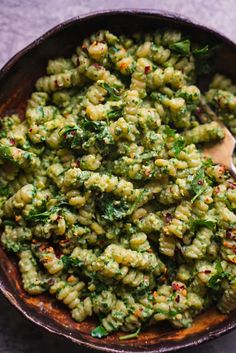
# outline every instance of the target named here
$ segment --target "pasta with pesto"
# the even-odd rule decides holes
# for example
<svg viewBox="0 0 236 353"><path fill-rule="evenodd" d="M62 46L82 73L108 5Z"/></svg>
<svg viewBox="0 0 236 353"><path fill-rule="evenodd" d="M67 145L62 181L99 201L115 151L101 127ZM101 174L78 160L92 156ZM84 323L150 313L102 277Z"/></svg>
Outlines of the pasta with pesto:
<svg viewBox="0 0 236 353"><path fill-rule="evenodd" d="M191 326L195 317L214 303L223 314L236 309L236 183L222 165L216 165L202 154L204 144L217 142L224 138L224 129L202 111L201 98L205 98L207 103L236 136L236 85L221 73L214 76L208 90L204 93L197 85L201 58L199 53L206 49L178 30L172 29L159 29L151 33L138 33L128 36L114 34L102 29L80 42L71 57L61 57L49 60L43 77L39 78L27 103L23 121L15 113L0 120L0 214L1 244L5 250L14 253L18 260L24 290L31 296L47 292L67 307L75 321L80 322L93 315L98 319L100 325L90 333L99 338L116 331L135 332L166 320L177 329Z"/></svg>

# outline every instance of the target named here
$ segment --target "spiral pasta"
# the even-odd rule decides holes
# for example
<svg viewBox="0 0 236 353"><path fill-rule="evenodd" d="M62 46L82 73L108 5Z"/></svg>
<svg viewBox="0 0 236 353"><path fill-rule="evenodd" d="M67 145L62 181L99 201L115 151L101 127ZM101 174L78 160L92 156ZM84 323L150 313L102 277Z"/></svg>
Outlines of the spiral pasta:
<svg viewBox="0 0 236 353"><path fill-rule="evenodd" d="M73 319L79 323L94 315L101 323L90 334L99 338L119 330L133 333L120 339L135 338L143 327L166 321L176 328L189 327L198 314L214 304L225 314L236 308L236 184L224 166L215 164L203 155L204 142L214 143L224 138L224 129L202 109L202 98L206 100L218 117L236 134L236 86L232 80L220 74L214 76L207 92L201 92L198 85L201 66L206 69L213 51L196 43L187 34L175 29L159 28L151 33L126 35L116 35L104 29L93 33L80 42L71 57L49 59L44 75L37 80L24 112L7 116L0 121L0 216L1 246L19 257L19 266L24 290L30 295L37 295L46 291L68 308Z"/></svg>

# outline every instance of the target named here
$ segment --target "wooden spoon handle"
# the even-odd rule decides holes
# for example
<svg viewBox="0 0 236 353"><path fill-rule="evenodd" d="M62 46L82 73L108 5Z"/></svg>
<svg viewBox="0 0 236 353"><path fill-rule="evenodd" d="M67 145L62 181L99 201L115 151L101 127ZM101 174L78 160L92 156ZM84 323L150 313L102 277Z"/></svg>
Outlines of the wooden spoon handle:
<svg viewBox="0 0 236 353"><path fill-rule="evenodd" d="M236 167L233 162L233 160L229 169L229 171L232 177L236 180Z"/></svg>

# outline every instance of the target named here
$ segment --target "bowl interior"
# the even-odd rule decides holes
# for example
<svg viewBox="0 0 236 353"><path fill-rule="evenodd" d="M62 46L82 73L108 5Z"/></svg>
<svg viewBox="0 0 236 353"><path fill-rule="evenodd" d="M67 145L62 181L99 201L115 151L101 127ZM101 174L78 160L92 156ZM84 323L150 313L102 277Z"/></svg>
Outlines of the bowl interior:
<svg viewBox="0 0 236 353"><path fill-rule="evenodd" d="M93 32L103 28L108 29L116 33L127 33L141 31L151 31L159 27L165 26L178 28L191 35L196 42L220 44L215 61L215 68L217 72L221 72L236 80L235 64L236 60L236 45L220 35L201 26L196 25L184 19L165 13L160 14L150 11L116 11L100 13L75 19L58 26L41 37L20 53L15 56L0 72L0 116L17 111L23 118L25 109L26 101L33 89L36 79L44 73L48 59L60 56L70 56L82 39ZM139 352L143 351L156 352L166 352L184 347L191 346L218 336L236 327L235 312L228 315L222 315L214 307L197 317L192 327L188 329L176 330L165 324L153 327L141 333L138 339L123 342L119 340L119 332L101 340L96 339L90 336L91 329L95 327L96 322L90 319L80 324L73 321L65 308L48 295L42 295L35 297L31 297L24 292L15 259L0 247L0 289L7 298L27 317L39 325L55 333L63 335L77 343L105 351L121 352ZM203 87L209 81L209 77L204 76L201 83Z"/></svg>

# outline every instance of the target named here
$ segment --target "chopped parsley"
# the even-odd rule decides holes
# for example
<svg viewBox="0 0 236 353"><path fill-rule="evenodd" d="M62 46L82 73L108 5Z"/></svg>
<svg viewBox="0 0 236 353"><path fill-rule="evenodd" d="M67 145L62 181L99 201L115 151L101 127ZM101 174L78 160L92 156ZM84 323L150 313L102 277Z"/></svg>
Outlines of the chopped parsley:
<svg viewBox="0 0 236 353"><path fill-rule="evenodd" d="M123 106L116 105L118 106L113 106L111 110L107 113L107 118L109 119L113 119L121 117L123 114Z"/></svg>
<svg viewBox="0 0 236 353"><path fill-rule="evenodd" d="M204 179L205 181L205 173L203 168L200 168L194 178L191 185L191 189L192 191L195 195L191 201L192 202L194 202L196 198L200 196L205 190Z"/></svg>
<svg viewBox="0 0 236 353"><path fill-rule="evenodd" d="M45 212L35 213L31 213L25 217L26 220L31 221L40 222L38 221L46 222L51 215L55 213L59 213L64 206L68 206L69 205L67 202L63 201L56 205L49 210L43 211Z"/></svg>
<svg viewBox="0 0 236 353"><path fill-rule="evenodd" d="M64 254L61 258L62 261L64 266L64 270L67 270L72 267L80 267L84 264L78 259L75 259L69 256L65 255Z"/></svg>
<svg viewBox="0 0 236 353"><path fill-rule="evenodd" d="M186 55L188 55L190 52L190 41L188 40L184 40L182 41L176 42L170 45L169 48L179 54Z"/></svg>
<svg viewBox="0 0 236 353"><path fill-rule="evenodd" d="M167 136L168 137L174 137L176 133L176 131L168 126L169 125L166 125L164 131L164 132Z"/></svg>
<svg viewBox="0 0 236 353"><path fill-rule="evenodd" d="M108 333L104 327L102 326L97 326L96 328L91 331L91 336L95 338L102 338L107 336L108 334Z"/></svg>
<svg viewBox="0 0 236 353"><path fill-rule="evenodd" d="M209 54L209 46L207 45L202 48L197 48L193 50L193 55L196 57L201 58L199 57L204 57Z"/></svg>
<svg viewBox="0 0 236 353"><path fill-rule="evenodd" d="M100 85L100 86L106 90L108 94L110 99L114 101L116 101L120 100L120 94L119 90L115 87L110 86L110 85L105 82L101 82Z"/></svg>
<svg viewBox="0 0 236 353"><path fill-rule="evenodd" d="M138 338L138 336L140 332L141 329L139 328L138 330L133 333L127 335L121 336L120 335L119 340L126 340L131 339Z"/></svg>
<svg viewBox="0 0 236 353"><path fill-rule="evenodd" d="M16 227L17 223L15 221L6 219L7 220L3 220L2 225L7 226L9 226Z"/></svg>
<svg viewBox="0 0 236 353"><path fill-rule="evenodd" d="M219 290L220 288L220 283L221 279L229 277L228 276L228 275L223 269L220 260L218 260L216 261L216 265L215 267L217 271L217 273L212 276L211 277L209 280L207 284L208 286L209 287L214 290Z"/></svg>
<svg viewBox="0 0 236 353"><path fill-rule="evenodd" d="M10 194L10 190L8 185L0 185L0 196L7 196L7 198Z"/></svg>
<svg viewBox="0 0 236 353"><path fill-rule="evenodd" d="M176 138L173 145L173 150L175 155L178 156L180 152L184 149L185 145L185 142L183 137L181 136L177 138Z"/></svg>
<svg viewBox="0 0 236 353"><path fill-rule="evenodd" d="M107 194L102 195L102 196L99 200L98 206L102 214L102 218L105 218L103 219L113 222L111 221L118 220L124 218L127 214L129 210L129 206L127 202L124 200L115 200L114 197L107 193Z"/></svg>
<svg viewBox="0 0 236 353"><path fill-rule="evenodd" d="M215 230L216 226L216 222L215 221L199 219L194 219L196 220L193 220L191 225L191 229L194 231L200 227L205 227L211 230Z"/></svg>

